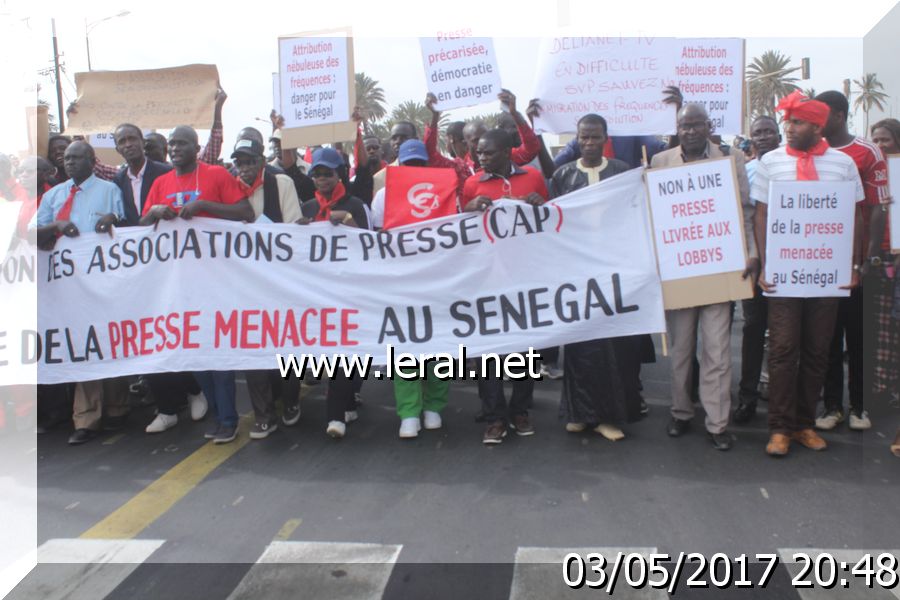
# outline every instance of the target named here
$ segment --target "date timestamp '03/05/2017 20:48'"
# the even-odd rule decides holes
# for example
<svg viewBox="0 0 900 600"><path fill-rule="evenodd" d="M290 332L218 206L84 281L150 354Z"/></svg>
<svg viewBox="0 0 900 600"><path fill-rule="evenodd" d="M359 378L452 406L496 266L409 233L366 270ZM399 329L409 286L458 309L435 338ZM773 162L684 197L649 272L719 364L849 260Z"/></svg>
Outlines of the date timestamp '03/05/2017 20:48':
<svg viewBox="0 0 900 600"><path fill-rule="evenodd" d="M782 558L776 553L748 555L743 553L733 558L720 552L709 558L700 553L650 554L619 552L608 558L600 553L581 554L573 552L564 557L562 566L564 583L570 588L577 589L584 587L605 589L608 594L612 594L620 577L624 580L624 584L633 589L653 588L665 589L672 595L681 582L681 576L685 577L684 585L689 588L766 588ZM877 554L866 553L856 561L839 560L829 553L812 554L797 552L792 555L796 573L791 577L790 585L795 588L848 588L856 581L868 588L878 587L888 590L896 588L900 582L900 558L888 552Z"/></svg>

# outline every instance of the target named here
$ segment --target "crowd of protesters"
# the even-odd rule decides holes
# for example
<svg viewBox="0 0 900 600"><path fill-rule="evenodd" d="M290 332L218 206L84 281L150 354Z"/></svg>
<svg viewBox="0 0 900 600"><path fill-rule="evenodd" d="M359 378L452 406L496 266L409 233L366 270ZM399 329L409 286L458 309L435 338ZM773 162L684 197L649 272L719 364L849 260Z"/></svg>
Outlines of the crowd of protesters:
<svg viewBox="0 0 900 600"><path fill-rule="evenodd" d="M683 104L678 88L666 90L664 101L676 107L676 136L609 137L604 115L585 114L578 122L575 138L553 156L529 123L541 110L540 99L531 100L524 116L507 89L498 96L506 112L493 130L479 120L452 123L445 130L450 156L440 153L436 97L425 97L434 120L422 133L412 122L396 122L387 141L359 133L350 158L339 143L300 151L281 147L281 118L273 112L270 138L250 126L239 131L226 165L219 159L223 145L222 108L227 96L219 89L209 141L201 149L195 129L179 125L167 135L144 135L139 123L122 123L113 133L122 166L102 165L87 142L58 134L49 138L47 156L25 158L19 165L0 155L0 197L22 203L17 226L23 236L31 229L39 249L52 249L59 237L198 216L246 222L305 223L324 221L351 227L377 229L384 227L386 166L391 165L448 168L456 172L458 211L490 211L494 200L509 198L536 205L635 168L671 166L731 155L736 166L748 261L742 276L753 281L755 296L744 301L739 390L733 407L731 340L735 303L725 302L665 312L671 364L671 416L665 431L672 438L689 434L698 402L705 413L704 430L715 450L728 450L735 441L728 425L761 418L761 380L768 353L768 455L785 456L792 443L817 451L828 447L821 435L845 422L854 431L872 427L866 406L897 404L900 366L900 256L891 254L887 214L891 207L884 154L900 154L900 122L890 118L872 125L870 141L848 133L849 101L839 91L824 92L812 100L795 91L778 103L779 118L764 115L752 121L748 139L722 144L702 104ZM857 203L854 219L853 274L849 298L781 298L762 295L775 289L765 266L767 200L771 181L852 181ZM149 394L158 411L145 430L148 434L163 434L188 413L193 421L215 415L206 437L216 443L231 443L238 434L234 370L162 374L38 387L40 431L70 416L75 426L69 444L87 443L102 430L126 427L129 391ZM640 378L641 364L655 359L649 335L585 341L543 351L543 374L564 378L559 411L567 432L593 431L612 441L624 439L626 426L647 414ZM535 382L529 378L510 382L512 394L507 403L502 377L483 377L478 381L484 444L499 444L510 430L523 437L535 433L529 415ZM274 369L244 373L256 420L248 436L258 440L300 419L301 381L280 378ZM454 385L431 377L413 381L393 380L401 438L416 438L422 429L438 429ZM340 374L326 383L327 435L341 439L356 416L363 381ZM845 355L849 406L843 405ZM890 449L900 457L900 430Z"/></svg>

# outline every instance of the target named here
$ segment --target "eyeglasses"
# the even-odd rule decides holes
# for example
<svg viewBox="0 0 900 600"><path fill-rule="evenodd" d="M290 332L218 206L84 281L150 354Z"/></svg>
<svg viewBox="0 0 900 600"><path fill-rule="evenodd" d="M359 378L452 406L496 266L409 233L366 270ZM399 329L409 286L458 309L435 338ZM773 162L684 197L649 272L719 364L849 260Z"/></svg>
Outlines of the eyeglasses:
<svg viewBox="0 0 900 600"><path fill-rule="evenodd" d="M310 173L310 178L331 178L335 176L335 171L331 170L316 170Z"/></svg>

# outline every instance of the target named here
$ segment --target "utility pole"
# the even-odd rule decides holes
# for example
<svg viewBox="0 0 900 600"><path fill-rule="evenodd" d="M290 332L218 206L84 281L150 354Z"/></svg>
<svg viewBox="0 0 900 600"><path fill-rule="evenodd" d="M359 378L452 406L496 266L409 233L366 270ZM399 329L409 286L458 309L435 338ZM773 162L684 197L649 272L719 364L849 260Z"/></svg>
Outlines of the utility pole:
<svg viewBox="0 0 900 600"><path fill-rule="evenodd" d="M53 53L56 83L56 87L58 106L59 129L62 134L65 130L65 125L62 93L59 58L57 38L55 24L55 19L51 18L52 30Z"/></svg>

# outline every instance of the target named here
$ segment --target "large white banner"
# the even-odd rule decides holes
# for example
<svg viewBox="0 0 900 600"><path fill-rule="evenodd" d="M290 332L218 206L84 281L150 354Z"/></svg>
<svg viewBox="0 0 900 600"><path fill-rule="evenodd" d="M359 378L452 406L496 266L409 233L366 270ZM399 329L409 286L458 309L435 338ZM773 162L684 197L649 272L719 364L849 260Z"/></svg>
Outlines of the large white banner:
<svg viewBox="0 0 900 600"><path fill-rule="evenodd" d="M435 37L423 37L419 38L425 72L427 89L437 97L436 109L442 111L463 107L473 106L496 100L501 90L500 76L496 61L492 38L485 38L450 36L440 33Z"/></svg>
<svg viewBox="0 0 900 600"><path fill-rule="evenodd" d="M888 164L888 176L891 196L894 202L889 206L889 227L892 252L896 253L900 253L900 155L888 155L885 157Z"/></svg>
<svg viewBox="0 0 900 600"><path fill-rule="evenodd" d="M610 135L653 135L674 133L675 119L673 107L663 103L663 88L678 85L686 102L704 103L718 134L736 134L741 132L743 43L740 39L625 37L607 37L563 37L543 38L539 54L534 96L541 99L543 113L534 121L537 132L574 133L578 119L586 113L597 113L606 118Z"/></svg>
<svg viewBox="0 0 900 600"><path fill-rule="evenodd" d="M765 277L767 282L774 285L776 291L765 295L776 297L830 297L849 296L850 292L839 287L849 285L852 277L852 253L855 207L853 182L798 181L794 182L770 182L768 203Z"/></svg>
<svg viewBox="0 0 900 600"><path fill-rule="evenodd" d="M734 171L734 163L731 157L689 163L684 166L648 170L647 175L648 187L661 279L667 281L728 272L743 271L746 265L746 256L739 196Z"/></svg>
<svg viewBox="0 0 900 600"><path fill-rule="evenodd" d="M455 215L381 233L322 223L253 225L202 219L161 222L157 231L145 226L117 230L114 237L86 233L77 239L60 238L54 251L39 254L38 352L26 359L38 361L39 381L49 383L161 371L275 369L275 353L368 353L377 361L390 343L397 352L456 354L461 343L471 357L488 352L517 352L590 339L664 331L663 300L647 221L642 170L634 170L538 207L517 201L502 201L488 212Z"/></svg>

